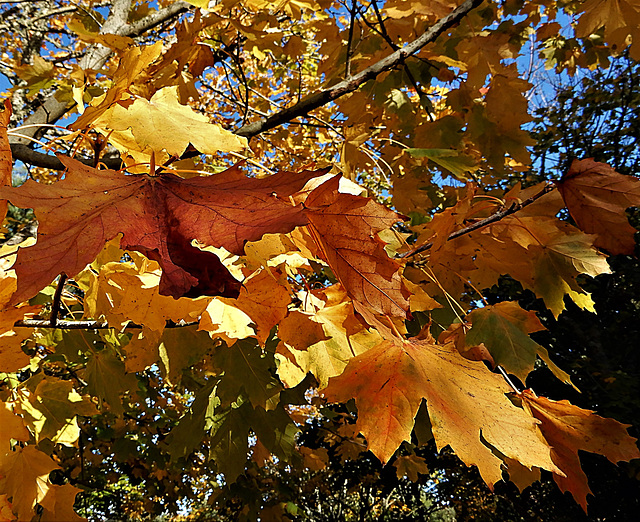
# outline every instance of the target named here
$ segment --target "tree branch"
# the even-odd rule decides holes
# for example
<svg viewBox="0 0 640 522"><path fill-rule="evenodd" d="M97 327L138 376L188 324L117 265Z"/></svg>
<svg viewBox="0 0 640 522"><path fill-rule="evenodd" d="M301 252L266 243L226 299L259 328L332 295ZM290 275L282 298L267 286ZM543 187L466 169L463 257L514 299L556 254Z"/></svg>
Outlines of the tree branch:
<svg viewBox="0 0 640 522"><path fill-rule="evenodd" d="M14 159L19 160L29 165L55 170L63 170L66 168L56 156L37 151L23 144L11 144L11 151ZM122 164L119 154L107 154L100 158L100 162L106 165L108 169L116 170L120 169ZM94 167L94 160L90 158L74 157L78 160L87 165Z"/></svg>
<svg viewBox="0 0 640 522"><path fill-rule="evenodd" d="M64 273L60 274L53 300L49 324L51 328L56 328L58 321L58 317L60 312L60 308L62 296L65 284L67 280L67 275Z"/></svg>
<svg viewBox="0 0 640 522"><path fill-rule="evenodd" d="M481 4L485 0L467 0L448 15L438 21L421 36L405 46L357 74L329 88L316 92L290 107L278 112L263 120L245 125L236 131L237 135L249 138L279 126L322 106L346 94L353 92L370 79L374 79L380 74L395 67L429 43L433 42L439 35L456 24L473 9Z"/></svg>
<svg viewBox="0 0 640 522"><path fill-rule="evenodd" d="M555 184L549 183L543 189L526 200L518 204L514 204L507 208L497 212L468 226L451 233L446 240L449 241L461 236L465 235L498 221L518 211L532 203L544 195L556 188ZM404 258L410 257L428 250L434 245L431 241L413 250L398 256Z"/></svg>
<svg viewBox="0 0 640 522"><path fill-rule="evenodd" d="M188 2L179 1L132 24L128 24L127 20L132 0L114 0L109 16L100 30L100 34L111 34L134 37L193 8ZM62 166L55 157L41 153L37 153L28 147L29 140L25 138L13 137L10 141L13 156L16 159L32 165L61 170ZM56 123L72 106L60 101L55 97L55 93L51 93L38 109L25 120L24 125ZM110 48L97 44L89 47L79 64L82 69L100 69L113 52ZM40 130L38 127L26 127L24 134L30 137L36 136Z"/></svg>
<svg viewBox="0 0 640 522"><path fill-rule="evenodd" d="M116 329L118 326L110 325L107 321L87 320L57 320L53 327L50 320L32 319L24 319L15 323L14 328L18 327L27 328L44 328L67 329ZM183 323L178 324L169 321L164 328L181 328L195 325L199 322ZM142 329L143 325L129 323L124 327L127 329Z"/></svg>

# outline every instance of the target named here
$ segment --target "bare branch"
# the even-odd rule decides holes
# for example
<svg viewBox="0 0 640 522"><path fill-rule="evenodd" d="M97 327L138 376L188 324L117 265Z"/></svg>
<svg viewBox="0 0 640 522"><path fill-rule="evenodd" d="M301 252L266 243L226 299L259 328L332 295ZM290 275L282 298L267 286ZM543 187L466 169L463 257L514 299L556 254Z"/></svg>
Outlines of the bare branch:
<svg viewBox="0 0 640 522"><path fill-rule="evenodd" d="M51 313L49 323L50 323L50 327L55 328L57 324L60 311L60 308L63 290L68 277L65 273L60 274L56 289L53 300Z"/></svg>
<svg viewBox="0 0 640 522"><path fill-rule="evenodd" d="M65 170L64 166L56 156L40 152L33 149L24 144L11 144L11 149L14 159L21 161L29 165L55 170ZM109 169L118 170L123 164L118 154L113 155L109 154L100 158L100 162L105 164ZM89 158L76 157L76 159L89 166L94 166L94 160Z"/></svg>
<svg viewBox="0 0 640 522"><path fill-rule="evenodd" d="M237 135L249 138L279 126L322 106L344 95L355 91L363 84L369 80L373 79L383 72L392 69L429 43L433 42L440 34L456 24L473 9L481 4L484 0L467 0L452 12L438 21L417 39L357 74L329 88L316 92L290 107L278 112L263 120L246 125L235 131Z"/></svg>
<svg viewBox="0 0 640 522"><path fill-rule="evenodd" d="M357 4L356 0L352 0L352 6L350 10L350 21L348 37L347 45L345 71L345 78L351 78L351 61L355 50L353 40L355 23L357 11Z"/></svg>
<svg viewBox="0 0 640 522"><path fill-rule="evenodd" d="M132 0L114 0L109 16L102 27L100 33L134 37L191 9L193 6L183 1L179 1L132 24L126 24ZM14 158L32 165L61 170L62 166L55 157L33 151L27 146L29 139L15 137L10 139L11 147ZM24 121L24 125L48 123L53 123L60 119L72 106L57 100L53 92L35 112ZM109 48L99 45L94 45L89 48L79 64L82 69L100 69L106 62L113 51ZM38 134L38 127L32 127L27 133L30 138Z"/></svg>
<svg viewBox="0 0 640 522"><path fill-rule="evenodd" d="M127 26L127 32L123 33L126 36L136 36L141 34L188 11L194 6L184 1L177 1L164 9L139 20L136 22Z"/></svg>
<svg viewBox="0 0 640 522"><path fill-rule="evenodd" d="M53 328L60 329L113 329L117 327L104 321L88 320L58 320ZM52 328L50 320L32 319L27 319L19 321L14 324L14 328ZM187 323L178 323L168 322L164 328L182 328L198 324L197 322ZM132 323L128 323L125 328L130 329L143 329L142 325Z"/></svg>
<svg viewBox="0 0 640 522"><path fill-rule="evenodd" d="M450 234L446 240L449 241L461 236L465 235L498 221L518 211L532 203L557 187L553 183L548 184L540 191L521 203L512 205L472 224L456 231ZM411 251L404 253L400 257L405 258L410 257L428 250L434 245L431 241Z"/></svg>

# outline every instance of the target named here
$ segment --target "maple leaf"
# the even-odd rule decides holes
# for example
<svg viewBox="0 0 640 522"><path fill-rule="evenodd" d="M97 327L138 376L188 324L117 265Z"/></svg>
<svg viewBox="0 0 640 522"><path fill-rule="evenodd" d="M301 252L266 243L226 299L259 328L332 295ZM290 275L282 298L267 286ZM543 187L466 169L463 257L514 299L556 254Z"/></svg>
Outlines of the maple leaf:
<svg viewBox="0 0 640 522"><path fill-rule="evenodd" d="M620 174L607 164L597 162L592 159L574 160L570 168L556 184L572 217L580 229L589 234L596 234L595 246L602 248L613 255L620 254L633 255L635 246L634 236L636 229L629 224L625 211L629 207L640 205L640 180L634 177Z"/></svg>
<svg viewBox="0 0 640 522"><path fill-rule="evenodd" d="M459 458L468 465L476 465L486 483L491 487L502 478L502 460L494 455L492 448L530 468L534 466L561 473L551 459L550 448L543 440L535 420L523 410L514 406L506 395L511 389L501 377L488 371L483 363L465 360L451 345L440 346L417 340L407 341L399 339L385 342L351 360L342 375L331 379L323 393L329 401L347 401L354 396L358 410L357 427L369 442L369 449L385 464L404 440L409 441L421 400L425 400L438 450L449 444Z"/></svg>
<svg viewBox="0 0 640 522"><path fill-rule="evenodd" d="M70 484L63 485L51 485L46 495L43 500L39 502L45 510L40 519L43 522L86 522L87 519L81 517L76 514L73 508L77 494L81 492L82 490Z"/></svg>
<svg viewBox="0 0 640 522"><path fill-rule="evenodd" d="M85 398L81 397L73 388L73 382L47 377L39 382L33 394L20 403L20 408L30 418L38 443L47 437L54 442L71 446L77 441L80 431L76 419L76 415L89 416L99 414L94 404Z"/></svg>
<svg viewBox="0 0 640 522"><path fill-rule="evenodd" d="M12 112L11 100L7 99L4 102L4 109L0 114L0 186L11 186L13 165L10 145L7 133L7 127L9 123ZM0 201L0 219L4 220L7 209L7 205L6 201Z"/></svg>
<svg viewBox="0 0 640 522"><path fill-rule="evenodd" d="M178 86L172 86L158 90L151 99L137 98L110 105L92 124L111 138L123 133L126 141L126 135L131 133L133 141L127 140L125 151L129 152L137 150L148 154L165 151L170 156L180 157L190 143L201 153L212 154L219 152L240 151L247 147L247 140L232 133L215 124L211 124L206 116L198 113L189 107L178 103Z"/></svg>
<svg viewBox="0 0 640 522"><path fill-rule="evenodd" d="M230 404L244 391L248 399L253 406L260 406L265 409L273 409L277 404L281 386L273 374L275 363L272 357L263 355L261 349L256 343L249 340L241 340L230 346L217 347L213 360L216 366L224 374L217 388L216 393L224 407Z"/></svg>
<svg viewBox="0 0 640 522"><path fill-rule="evenodd" d="M12 511L12 506L8 499L7 495L0 495L0 522L15 522L16 520L15 516Z"/></svg>
<svg viewBox="0 0 640 522"><path fill-rule="evenodd" d="M212 336L220 336L229 344L233 344L233 339L241 339L251 336L255 336L263 346L272 328L282 320L287 314L287 308L291 300L287 289L277 281L274 273L269 269L263 269L256 272L243 281L243 286L237 299L223 298L217 298L208 305L201 319L199 329L211 332ZM250 325L255 325L255 334Z"/></svg>
<svg viewBox="0 0 640 522"><path fill-rule="evenodd" d="M195 326L183 328L166 329L163 333L158 349L164 372L168 380L172 383L179 383L182 375L183 370L202 360L203 356L212 345L211 339L206 333L198 332Z"/></svg>
<svg viewBox="0 0 640 522"><path fill-rule="evenodd" d="M398 457L393 464L396 469L396 474L399 480L406 476L413 482L417 482L420 474L429 474L429 469L425 460L425 459L416 455L409 455Z"/></svg>
<svg viewBox="0 0 640 522"><path fill-rule="evenodd" d="M96 318L104 316L109 324L120 327L129 322L143 325L156 332L162 332L168 319L176 323L181 321L190 322L196 321L208 304L206 299L173 298L159 294L159 283L161 279L161 272L158 264L132 252L130 255L136 264L113 262L102 265L97 276L90 272L90 283L85 295L85 316Z"/></svg>
<svg viewBox="0 0 640 522"><path fill-rule="evenodd" d="M117 68L113 74L113 85L107 91L104 96L94 100L95 103L86 107L82 115L74 122L70 126L71 129L77 130L86 128L96 119L106 112L114 103L118 102L127 91L136 79L151 63L161 55L163 46L161 42L157 42L153 45L147 46L133 46L129 48L122 54Z"/></svg>
<svg viewBox="0 0 640 522"><path fill-rule="evenodd" d="M623 0L587 0L582 7L583 13L576 28L576 35L586 39L600 28L604 28L604 35L607 42L617 47L617 52L621 52L630 42L628 37L637 42L639 34L638 27L640 23L640 13L636 2ZM634 60L640 59L640 54L635 46L631 46L630 54Z"/></svg>
<svg viewBox="0 0 640 522"><path fill-rule="evenodd" d="M180 419L176 427L171 430L166 442L170 450L169 452L171 460L174 462L183 457L188 457L191 452L202 443L206 424L210 422L211 415L215 407L220 401L215 394L212 393L217 380L211 379L209 383L205 385L196 392L195 397L188 410Z"/></svg>
<svg viewBox="0 0 640 522"><path fill-rule="evenodd" d="M528 334L544 330L545 328L536 316L535 312L525 311L515 302L504 302L491 306L487 306L473 311L466 318L472 325L465 338L465 343L469 346L476 346L483 343L490 353L495 363L502 366L506 371L515 375L524 383L528 374L534 369L536 355L546 362L551 371L561 380L570 383L570 376L551 362L547 350L531 339Z"/></svg>
<svg viewBox="0 0 640 522"><path fill-rule="evenodd" d="M11 295L15 292L17 282L14 275L5 273L0 268L0 371L7 372L13 372L18 370L29 364L30 357L22 350L21 345L24 340L30 337L32 333L27 329L18 329L14 328L15 322L23 319L27 316L35 314L41 310L41 306L30 306L26 305L15 308L6 308Z"/></svg>
<svg viewBox="0 0 640 522"><path fill-rule="evenodd" d="M235 254L243 254L244 242L258 239L266 232L286 232L306 223L304 210L280 199L296 192L310 179L316 176L317 172L304 171L296 173L281 172L264 179L246 178L236 166L213 176L183 179L169 173L156 176L126 175L110 170L97 170L65 156L59 157L68 169L63 180L48 186L30 180L18 188L0 187L0 196L20 206L33 208L40 221L37 245L19 251L14 268L18 277L18 288L11 301L13 305L30 298L62 272L72 278L95 258L108 240L122 232L121 247L137 251L158 262L163 271L160 281L160 293L174 297L208 295L238 296L240 283L233 278L215 254L203 251L191 245L193 238L206 245L222 247Z"/></svg>
<svg viewBox="0 0 640 522"><path fill-rule="evenodd" d="M18 516L18 520L31 520L34 515L34 506L46 496L51 485L48 479L50 472L58 468L54 461L47 455L33 446L24 447L18 447L14 450L0 456L0 492L12 498L12 507Z"/></svg>
<svg viewBox="0 0 640 522"><path fill-rule="evenodd" d="M369 329L356 317L353 304L347 297L344 289L338 284L315 293L325 298L327 302L319 301L322 307L310 316L301 313L293 314L279 324L278 336L283 342L276 349L281 358L292 362L302 371L293 377L284 373L288 367L281 365L277 371L287 385L294 386L300 382L309 371L318 379L319 388L326 387L329 377L334 377L341 374L349 360L375 346L381 342L382 338L375 329Z"/></svg>
<svg viewBox="0 0 640 522"><path fill-rule="evenodd" d="M87 363L84 377L87 383L87 392L107 402L114 414L120 415L125 411L120 396L123 392L135 388L137 381L133 374L126 374L124 364L118 357L113 350L106 349L92 354Z"/></svg>
<svg viewBox="0 0 640 522"><path fill-rule="evenodd" d="M565 476L554 473L554 480L563 492L569 491L586 512L587 508L586 496L592 493L588 486L587 479L580 465L578 450L601 454L614 463L640 458L640 454L635 439L628 435L627 430L628 426L614 420L598 416L592 411L577 407L565 400L555 401L542 397L537 397L531 390L524 390L521 395L523 403L531 410L533 416L541 421L540 429L552 448L551 458Z"/></svg>
<svg viewBox="0 0 640 522"><path fill-rule="evenodd" d="M361 303L377 313L405 318L408 307L408 293L401 282L400 265L386 254L383 242L375 235L403 218L398 214L368 198L337 192L341 176L336 176L314 190L305 201L306 213L312 235L321 249L322 254L351 298Z"/></svg>
<svg viewBox="0 0 640 522"><path fill-rule="evenodd" d="M25 426L23 418L14 413L10 404L0 401L0 454L3 454L10 450L10 443L11 439L22 441L28 441L30 437L29 432Z"/></svg>
<svg viewBox="0 0 640 522"><path fill-rule="evenodd" d="M546 305L556 317L565 309L564 297L567 293L577 304L584 308L592 309L593 303L577 282L576 278L581 272L594 277L602 273L611 273L606 258L592 246L593 237L582 233L575 228L552 217L526 216L521 217L516 214L469 235L468 241L479 247L475 263L480 272L472 275L480 287L490 286L494 282L497 275L508 273L543 299Z"/></svg>

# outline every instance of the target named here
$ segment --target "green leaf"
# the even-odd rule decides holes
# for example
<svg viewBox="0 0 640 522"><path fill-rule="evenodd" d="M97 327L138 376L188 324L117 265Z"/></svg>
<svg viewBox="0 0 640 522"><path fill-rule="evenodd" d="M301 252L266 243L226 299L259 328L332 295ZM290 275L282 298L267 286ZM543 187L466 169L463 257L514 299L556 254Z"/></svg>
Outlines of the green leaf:
<svg viewBox="0 0 640 522"><path fill-rule="evenodd" d="M277 404L282 387L275 377L275 361L272 353L264 353L255 340L245 339L237 342L230 347L223 346L217 349L213 359L216 367L223 371L224 375L217 389L217 395L225 406L237 400L238 396L244 391L253 406L260 406L266 409L273 409Z"/></svg>
<svg viewBox="0 0 640 522"><path fill-rule="evenodd" d="M468 174L477 170L476 162L472 157L464 154L454 149L431 149L409 148L405 151L415 158L427 158L446 170L451 173L454 177L465 180L469 178Z"/></svg>
<svg viewBox="0 0 640 522"><path fill-rule="evenodd" d="M201 445L205 435L205 431L209 426L213 410L220 402L214 393L214 389L217 379L213 379L198 391L189 411L184 415L180 419L177 426L173 428L167 438L167 442L172 463L183 457L187 457L197 448Z"/></svg>
<svg viewBox="0 0 640 522"><path fill-rule="evenodd" d="M547 350L532 339L528 334L540 331L546 330L534 312L524 310L516 302L504 302L475 310L466 317L472 324L472 328L466 333L465 342L468 347L476 346L482 343L491 354L496 364L502 366L507 372L516 376L524 383L528 375L534 368L536 356L540 356L558 378L564 382L571 383L569 376L550 361Z"/></svg>
<svg viewBox="0 0 640 522"><path fill-rule="evenodd" d="M55 442L68 443L77 440L79 429L75 420L76 415L91 416L98 413L94 404L80 396L74 389L72 381L65 381L51 377L45 377L37 386L29 404L41 414L35 423L37 432L36 436L38 441L48 437ZM32 409L29 413L33 416L34 412Z"/></svg>
<svg viewBox="0 0 640 522"><path fill-rule="evenodd" d="M112 412L120 417L124 411L123 403L120 396L125 392L135 388L136 384L136 377L132 374L126 374L124 364L116 354L114 350L109 347L99 352L94 352L89 358L84 377L87 382L87 392L98 397L101 401L105 401L109 405Z"/></svg>
<svg viewBox="0 0 640 522"><path fill-rule="evenodd" d="M255 408L250 424L262 444L272 453L282 461L289 461L295 450L295 439L296 435L300 430L291 419L283 407L279 407L271 411L266 411L261 408Z"/></svg>
<svg viewBox="0 0 640 522"><path fill-rule="evenodd" d="M250 428L248 421L253 411L249 402L241 399L218 412L211 420L212 430L209 458L214 460L219 471L224 474L228 483L232 482L244 472L248 451L248 436Z"/></svg>
<svg viewBox="0 0 640 522"><path fill-rule="evenodd" d="M197 326L193 326L182 328L173 328L165 329L162 335L159 348L159 353L164 371L169 381L173 384L179 384L181 377L183 371L202 359L203 355L212 347L212 341L210 336L205 332L197 330Z"/></svg>

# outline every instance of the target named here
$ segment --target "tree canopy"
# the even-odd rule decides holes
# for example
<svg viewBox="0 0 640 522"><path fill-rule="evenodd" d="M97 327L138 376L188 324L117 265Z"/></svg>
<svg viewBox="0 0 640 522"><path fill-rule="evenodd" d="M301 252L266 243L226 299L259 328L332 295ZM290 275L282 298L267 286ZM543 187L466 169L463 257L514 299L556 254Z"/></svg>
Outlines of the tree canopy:
<svg viewBox="0 0 640 522"><path fill-rule="evenodd" d="M0 3L1 71L9 81L0 118L0 210L5 218L0 263L0 516L7 520L74 520L115 511L131 518L185 512L210 504L246 519L304 519L314 512L264 488L297 489L300 503L328 486L313 480L313 472L338 464L347 474L331 483L348 490L348 471L365 456L372 470L408 480L397 487L437 480L423 450L429 445L474 467L489 488L510 480L521 492L546 473L586 511L591 490L578 452L599 454L615 464L640 458L628 425L568 401L584 386L563 367L571 354L550 354L540 341L550 321L578 313L598 316L594 298L613 265L634 259L636 243L628 209L640 206L640 182L637 178L637 94L625 82L639 53L640 4L634 0L532 1L281 0L101 1L18 0ZM536 125L529 102L538 65L576 79L611 73L622 103L615 126L605 114L619 107L593 89L576 105L567 89L558 99L562 110L542 112ZM545 366L558 382L551 399L543 395L533 376ZM502 292L507 279L540 301L527 308L514 292ZM299 473L288 482L272 471L286 467ZM426 517L431 508L424 502L411 508Z"/></svg>

